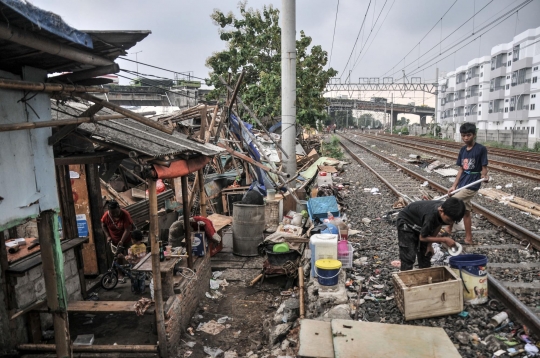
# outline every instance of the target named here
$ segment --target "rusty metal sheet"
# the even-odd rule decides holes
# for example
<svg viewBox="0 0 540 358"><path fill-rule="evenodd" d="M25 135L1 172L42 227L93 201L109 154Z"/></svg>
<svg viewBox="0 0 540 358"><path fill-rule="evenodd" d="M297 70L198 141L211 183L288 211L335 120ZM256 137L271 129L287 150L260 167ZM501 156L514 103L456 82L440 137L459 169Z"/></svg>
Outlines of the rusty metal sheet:
<svg viewBox="0 0 540 358"><path fill-rule="evenodd" d="M397 357L404 358L460 358L461 356L444 330L440 328L378 323L334 319L331 323L335 358L393 358Z"/></svg>

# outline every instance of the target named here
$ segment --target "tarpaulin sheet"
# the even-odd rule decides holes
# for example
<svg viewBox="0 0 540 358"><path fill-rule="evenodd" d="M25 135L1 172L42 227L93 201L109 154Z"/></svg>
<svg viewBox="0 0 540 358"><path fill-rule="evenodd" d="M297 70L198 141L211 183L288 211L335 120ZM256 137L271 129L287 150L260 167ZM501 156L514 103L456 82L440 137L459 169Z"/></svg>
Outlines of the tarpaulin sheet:
<svg viewBox="0 0 540 358"><path fill-rule="evenodd" d="M187 175L196 171L203 168L206 164L210 162L210 157L202 156L196 158L185 160L179 160L172 162L169 167L154 164L153 167L159 179L168 179L175 178Z"/></svg>
<svg viewBox="0 0 540 358"><path fill-rule="evenodd" d="M340 216L339 215L339 210L336 198L333 196L323 196L325 197L310 198L308 201L308 211L312 219L317 218L327 218L329 212L336 217Z"/></svg>
<svg viewBox="0 0 540 358"><path fill-rule="evenodd" d="M93 41L89 35L72 27L65 23L59 15L42 9L33 5L28 1L14 0L0 0L0 3L6 6L13 11L19 14L38 27L67 40L88 48L93 48Z"/></svg>
<svg viewBox="0 0 540 358"><path fill-rule="evenodd" d="M315 162L306 170L300 173L300 175L304 178L308 180L314 177L317 172L319 164L320 165L324 165L322 164L330 165L335 166L333 165L337 165L341 162L340 161L332 158L326 157L321 157Z"/></svg>

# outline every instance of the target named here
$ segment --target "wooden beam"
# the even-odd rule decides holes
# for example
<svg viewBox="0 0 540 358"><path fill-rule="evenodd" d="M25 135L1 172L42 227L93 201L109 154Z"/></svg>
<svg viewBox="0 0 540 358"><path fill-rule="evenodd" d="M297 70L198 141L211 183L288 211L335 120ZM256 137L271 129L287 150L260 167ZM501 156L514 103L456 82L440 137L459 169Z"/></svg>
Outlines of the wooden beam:
<svg viewBox="0 0 540 358"><path fill-rule="evenodd" d="M77 128L78 124L72 124L63 127L50 137L48 139L48 144L53 145L55 144ZM98 104L94 104L77 117L92 117L104 107Z"/></svg>
<svg viewBox="0 0 540 358"><path fill-rule="evenodd" d="M100 352L107 353L111 352L120 353L152 353L158 351L158 347L155 345L92 345L88 346L74 346L73 349L74 352ZM51 351L55 351L56 347L54 344L20 344L16 347L22 351L39 351L44 352Z"/></svg>
<svg viewBox="0 0 540 358"><path fill-rule="evenodd" d="M64 157L55 157L55 164L58 165L86 164L100 164L112 162L128 158L128 155L124 153L113 152L109 152L95 153L90 153L72 156Z"/></svg>
<svg viewBox="0 0 540 358"><path fill-rule="evenodd" d="M101 191L101 185L99 176L98 167L95 163L85 165L86 180L90 213L90 219L92 223L92 230L99 273L105 273L109 268L110 261L109 263L107 253L110 249L107 244L106 238L101 227L101 218L104 213L103 203Z"/></svg>
<svg viewBox="0 0 540 358"><path fill-rule="evenodd" d="M269 172L286 177L290 176L287 174L264 165L259 162L256 161L250 157L234 150L227 146L219 142L218 146L225 149L225 150L233 156L248 162L249 163L258 167L268 172Z"/></svg>
<svg viewBox="0 0 540 358"><path fill-rule="evenodd" d="M53 317L54 330L56 346L56 352L59 357L71 357L72 350L69 329L67 309L68 303L68 298L66 294L65 279L63 275L64 269L62 252L58 230L58 221L57 214L52 210L41 211L38 221L38 232L41 250L42 263L46 292L46 298L49 309Z"/></svg>
<svg viewBox="0 0 540 358"><path fill-rule="evenodd" d="M13 314L10 318L10 320L13 320L17 318L22 315L34 310L44 305L46 305L46 300L39 300L22 309Z"/></svg>
<svg viewBox="0 0 540 358"><path fill-rule="evenodd" d="M79 237L76 220L75 205L74 207L73 193L71 185L71 180L68 166L62 165L60 166L56 166L56 176L58 196L60 200L60 212L62 220L62 227L63 237L71 239Z"/></svg>
<svg viewBox="0 0 540 358"><path fill-rule="evenodd" d="M245 75L245 71L243 70L240 74L240 75L233 91L230 99L228 103L228 111L230 112L235 101L241 84L244 76Z"/></svg>
<svg viewBox="0 0 540 358"><path fill-rule="evenodd" d="M107 189L116 200L117 201L125 206L129 206L129 204L124 198L120 196L118 192L102 179L100 177L99 181L100 180L101 185L105 186Z"/></svg>
<svg viewBox="0 0 540 358"><path fill-rule="evenodd" d="M156 181L152 179L148 179L149 203L149 218L150 222L149 239L151 246L152 270L153 277L154 297L156 309L156 324L158 336L160 354L162 358L168 358L167 345L167 336L164 321L164 305L162 291L162 286L160 270L160 261L159 257L160 253L159 242L159 233L158 210L156 186Z"/></svg>
<svg viewBox="0 0 540 358"><path fill-rule="evenodd" d="M119 65L115 63L111 65L98 67L86 70L79 71L48 78L52 82L62 82L73 83L82 80L92 78L99 76L117 73L120 71Z"/></svg>
<svg viewBox="0 0 540 358"><path fill-rule="evenodd" d="M158 130L159 130L168 134L172 134L175 128L170 128L162 125L157 122L150 119L144 117L136 113L97 97L90 95L86 93L75 93L74 95L82 98L94 103L103 105L103 106L134 120Z"/></svg>
<svg viewBox="0 0 540 358"><path fill-rule="evenodd" d="M94 86L70 85L39 82L33 82L16 80L6 79L0 79L0 89L20 90L36 92L75 93L86 93L90 92L95 93L107 93L110 91L106 88Z"/></svg>
<svg viewBox="0 0 540 358"><path fill-rule="evenodd" d="M8 124L4 124L0 125L0 132L20 130L41 128L62 126L71 125L78 125L84 123L102 121L116 119L122 119L128 116L119 114L117 115L108 115L85 117L80 117L71 119L61 120L57 120L37 122L28 122Z"/></svg>
<svg viewBox="0 0 540 358"><path fill-rule="evenodd" d="M183 213L185 238L187 255L188 255L187 261L189 269L193 269L192 241L191 240L191 231L190 220L189 222L191 212L190 212L188 200L188 185L187 176L182 176L181 179L182 193Z"/></svg>

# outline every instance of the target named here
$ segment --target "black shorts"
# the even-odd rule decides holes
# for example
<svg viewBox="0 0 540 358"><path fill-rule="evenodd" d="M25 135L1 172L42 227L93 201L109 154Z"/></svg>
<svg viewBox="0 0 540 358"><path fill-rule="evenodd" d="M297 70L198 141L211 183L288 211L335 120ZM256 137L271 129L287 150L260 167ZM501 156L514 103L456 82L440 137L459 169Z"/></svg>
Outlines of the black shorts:
<svg viewBox="0 0 540 358"><path fill-rule="evenodd" d="M418 259L419 268L427 268L431 267L431 254L426 257L425 253L430 243L426 242L420 242L419 237L419 232L413 230L405 224L400 224L398 227L398 237L399 251L401 263L401 271L412 270L416 259Z"/></svg>

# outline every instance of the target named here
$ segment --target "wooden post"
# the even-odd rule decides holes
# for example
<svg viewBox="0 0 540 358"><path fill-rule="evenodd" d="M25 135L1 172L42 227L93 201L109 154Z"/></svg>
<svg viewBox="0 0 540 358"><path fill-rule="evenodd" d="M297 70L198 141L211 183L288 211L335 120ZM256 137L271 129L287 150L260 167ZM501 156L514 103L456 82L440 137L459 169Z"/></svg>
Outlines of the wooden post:
<svg viewBox="0 0 540 358"><path fill-rule="evenodd" d="M40 213L38 221L38 230L41 252L42 264L46 291L46 295L48 307L53 317L56 348L57 357L72 357L72 350L69 329L67 309L68 301L65 283L63 256L59 236L57 214L53 210L48 210Z"/></svg>
<svg viewBox="0 0 540 358"><path fill-rule="evenodd" d="M87 164L85 167L90 214L92 223L92 229L99 273L106 273L110 266L107 254L110 250L107 244L106 238L101 227L101 218L103 215L103 202L101 194L101 186L97 164Z"/></svg>
<svg viewBox="0 0 540 358"><path fill-rule="evenodd" d="M70 175L69 174L69 166L63 165L58 165L56 168L56 174L57 188L60 205L60 211L62 222L62 229L63 237L71 239L78 237L78 232L76 220L76 216L73 198Z"/></svg>
<svg viewBox="0 0 540 358"><path fill-rule="evenodd" d="M154 292L154 298L156 310L156 322L159 344L159 351L162 358L168 357L167 346L167 340L164 321L164 306L163 302L159 252L160 250L158 241L159 236L158 209L156 187L156 181L152 179L148 179L149 212L150 228L149 235L149 239L151 246L152 269Z"/></svg>
<svg viewBox="0 0 540 358"><path fill-rule="evenodd" d="M183 214L184 220L185 236L186 248L188 257L187 259L189 268L192 269L193 267L192 243L191 238L191 228L189 218L190 220L190 212L188 198L188 185L187 176L182 176L181 179L182 192Z"/></svg>
<svg viewBox="0 0 540 358"><path fill-rule="evenodd" d="M304 295L304 271L302 266L301 265L298 269L299 289L300 313L300 319L303 319L305 316Z"/></svg>
<svg viewBox="0 0 540 358"><path fill-rule="evenodd" d="M199 187L199 197L200 215L204 217L207 217L206 206L207 206L206 201L206 196L204 188L204 169L199 169L198 173L199 181L198 179Z"/></svg>

